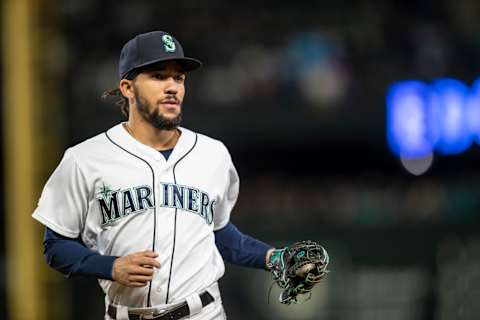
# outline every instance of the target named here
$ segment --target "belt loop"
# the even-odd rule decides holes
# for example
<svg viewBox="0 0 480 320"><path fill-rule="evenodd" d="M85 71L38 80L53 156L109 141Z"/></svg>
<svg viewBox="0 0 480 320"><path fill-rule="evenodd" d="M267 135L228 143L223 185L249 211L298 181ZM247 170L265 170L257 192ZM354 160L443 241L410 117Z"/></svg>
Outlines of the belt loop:
<svg viewBox="0 0 480 320"><path fill-rule="evenodd" d="M117 306L116 315L116 320L129 320L128 309L128 307L124 306Z"/></svg>
<svg viewBox="0 0 480 320"><path fill-rule="evenodd" d="M200 312L202 309L203 308L202 303L198 292L187 297L186 300L188 307L190 311L190 316L192 316Z"/></svg>

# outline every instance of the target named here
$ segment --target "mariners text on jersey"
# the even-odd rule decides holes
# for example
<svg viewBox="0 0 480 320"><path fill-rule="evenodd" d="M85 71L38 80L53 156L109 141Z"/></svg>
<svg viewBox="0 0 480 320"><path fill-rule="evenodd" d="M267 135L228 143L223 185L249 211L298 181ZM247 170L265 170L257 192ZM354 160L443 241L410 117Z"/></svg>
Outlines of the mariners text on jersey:
<svg viewBox="0 0 480 320"><path fill-rule="evenodd" d="M153 193L151 187L147 186L139 186L122 190L103 185L103 186L97 194L97 198L102 216L102 226L108 225L122 218L132 214L136 214L144 212L148 209L154 208L153 199ZM161 206L164 207L174 208L196 214L203 218L209 226L213 221L215 202L206 192L198 189L186 186L169 183L161 183Z"/></svg>

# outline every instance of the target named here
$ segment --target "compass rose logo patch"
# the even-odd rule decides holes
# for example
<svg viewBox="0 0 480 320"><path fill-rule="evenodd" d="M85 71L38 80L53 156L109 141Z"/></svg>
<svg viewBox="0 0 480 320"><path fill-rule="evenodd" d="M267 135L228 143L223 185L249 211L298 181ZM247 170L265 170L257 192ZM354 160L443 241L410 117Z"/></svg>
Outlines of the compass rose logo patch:
<svg viewBox="0 0 480 320"><path fill-rule="evenodd" d="M176 48L175 42L173 40L172 36L168 35L164 35L163 34L162 39L164 46L164 48L166 52L175 52Z"/></svg>

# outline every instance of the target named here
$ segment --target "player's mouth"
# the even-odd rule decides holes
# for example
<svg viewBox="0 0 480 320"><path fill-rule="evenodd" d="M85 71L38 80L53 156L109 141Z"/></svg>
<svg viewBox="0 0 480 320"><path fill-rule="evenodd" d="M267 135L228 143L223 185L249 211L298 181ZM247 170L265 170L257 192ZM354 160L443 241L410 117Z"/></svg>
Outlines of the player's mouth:
<svg viewBox="0 0 480 320"><path fill-rule="evenodd" d="M169 108L176 108L180 106L180 101L178 99L174 98L168 98L160 101L161 104L167 106Z"/></svg>

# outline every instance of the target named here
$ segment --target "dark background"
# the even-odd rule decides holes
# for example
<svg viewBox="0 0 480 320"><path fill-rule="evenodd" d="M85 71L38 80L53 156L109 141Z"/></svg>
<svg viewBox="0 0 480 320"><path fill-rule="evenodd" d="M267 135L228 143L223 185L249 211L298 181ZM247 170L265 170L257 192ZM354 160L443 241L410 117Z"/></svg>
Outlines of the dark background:
<svg viewBox="0 0 480 320"><path fill-rule="evenodd" d="M47 97L62 103L65 148L111 127L123 119L113 102L101 102L102 91L117 87L117 61L122 45L136 34L153 30L164 30L173 34L183 45L186 54L204 61L204 68L187 76L187 93L184 105L184 126L222 140L229 148L241 179L241 193L231 219L242 231L279 247L300 239L316 239L323 242L331 255L331 275L315 289L311 301L301 306L285 307L277 304L278 290L274 289L267 305L270 276L263 271L227 266L226 274L220 283L228 319L477 319L480 313L477 301L480 295L479 169L480 153L477 145L457 156L435 156L431 168L420 177L409 174L388 148L385 136L385 96L388 86L395 81L414 79L429 82L439 77L451 77L470 84L479 76L480 46L479 2L474 0L412 1L215 1L121 1L67 0L49 8L45 28L59 32L46 54L45 76L58 78L58 90ZM93 279L63 280L70 289L71 319L102 318L103 295Z"/></svg>

